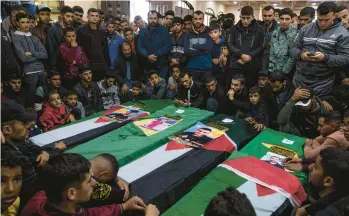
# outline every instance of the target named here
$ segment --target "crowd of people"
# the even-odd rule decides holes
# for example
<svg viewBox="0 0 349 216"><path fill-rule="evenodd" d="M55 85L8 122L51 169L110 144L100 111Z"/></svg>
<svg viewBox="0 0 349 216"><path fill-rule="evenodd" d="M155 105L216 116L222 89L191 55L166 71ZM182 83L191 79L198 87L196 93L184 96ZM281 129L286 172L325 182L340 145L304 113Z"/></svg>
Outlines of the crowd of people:
<svg viewBox="0 0 349 216"><path fill-rule="evenodd" d="M183 18L175 16L174 11L168 11L163 15L154 10L148 12L147 22L140 16L136 16L132 22L126 14L114 16L92 7L86 12L79 6L62 6L58 22L52 24L50 7L40 3L36 8L36 25L32 24L28 11L20 4L14 5L8 17L1 23L1 143L1 210L3 215L56 215L119 215L126 211L144 211L147 216L160 215L155 205L147 205L138 197L130 197L128 185L117 177L119 166L116 158L109 154L101 154L89 161L78 154L62 154L66 147L63 141L50 146L41 147L30 144L28 138L57 128L63 125L130 101L172 99L175 105L203 109L244 119L258 131L269 128L307 138L304 144L304 158L288 158L282 165L289 170L309 172L309 184L315 188L310 201L294 211L294 215L328 215L335 210L349 212L348 199L349 191L349 10L344 6L338 6L333 2L323 2L317 8L305 7L297 15L290 8L278 9L268 6L263 9L261 21L255 19L253 7L247 6L242 7L239 14L223 14L218 17L211 16L209 26L204 25L204 12L198 11ZM252 205L245 196L234 189L229 188L212 199L204 215L255 215ZM87 14L87 22L82 19Z"/></svg>

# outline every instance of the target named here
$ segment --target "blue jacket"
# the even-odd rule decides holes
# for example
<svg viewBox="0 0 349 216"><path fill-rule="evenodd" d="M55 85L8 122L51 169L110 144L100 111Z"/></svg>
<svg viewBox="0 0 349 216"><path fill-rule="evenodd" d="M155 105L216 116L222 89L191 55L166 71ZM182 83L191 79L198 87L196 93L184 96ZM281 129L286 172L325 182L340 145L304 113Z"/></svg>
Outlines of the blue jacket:
<svg viewBox="0 0 349 216"><path fill-rule="evenodd" d="M118 56L120 49L120 47L124 41L124 39L120 36L119 36L114 33L113 35L107 35L108 49L109 47L109 54L111 63L110 67L109 67L111 71L114 71L116 63L117 63Z"/></svg>
<svg viewBox="0 0 349 216"><path fill-rule="evenodd" d="M141 28L139 35L137 50L141 55L142 56L147 59L149 55L153 54L157 57L157 61L154 63L150 63L148 60L145 67L150 68L155 68L159 66L169 65L168 64L168 55L170 51L171 47L171 41L170 36L168 32L168 28L160 25L157 25L155 31L151 31L149 27L145 28Z"/></svg>
<svg viewBox="0 0 349 216"><path fill-rule="evenodd" d="M194 31L190 32L187 33L185 37L184 44L184 52L187 57L188 57L187 64L187 68L194 69L204 69L202 70L211 69L212 67L212 59L211 52L213 44L213 42L210 37L209 32L209 28L206 26L203 31L199 33Z"/></svg>
<svg viewBox="0 0 349 216"><path fill-rule="evenodd" d="M221 47L224 42L225 42L225 38L224 36L220 36L220 41L217 43L213 42L212 51L211 50L212 55L212 59L215 58L219 58L221 54Z"/></svg>

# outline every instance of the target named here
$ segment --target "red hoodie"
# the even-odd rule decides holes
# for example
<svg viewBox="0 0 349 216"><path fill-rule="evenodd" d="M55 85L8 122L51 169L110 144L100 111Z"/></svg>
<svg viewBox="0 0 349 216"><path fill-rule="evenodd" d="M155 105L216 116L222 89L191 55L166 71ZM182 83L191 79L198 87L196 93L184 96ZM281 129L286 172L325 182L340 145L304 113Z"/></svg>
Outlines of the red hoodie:
<svg viewBox="0 0 349 216"><path fill-rule="evenodd" d="M88 64L88 60L84 51L81 46L73 47L65 42L64 42L60 44L59 51L60 54L58 60L57 65L58 71L62 74L64 79L72 79L77 78L79 73L78 72L79 65L86 64ZM75 60L75 64L73 64L74 62Z"/></svg>
<svg viewBox="0 0 349 216"><path fill-rule="evenodd" d="M69 116L69 112L68 114L65 107L62 103L61 105L59 109L59 110L52 108L48 103L44 103L43 106L43 114L41 115L39 120L41 125L42 125L44 132L54 129L66 123L67 120Z"/></svg>
<svg viewBox="0 0 349 216"><path fill-rule="evenodd" d="M117 216L121 215L120 205L117 204L91 208L82 208L82 207L78 209L77 213L73 214L62 212L51 205L47 202L47 198L45 192L43 191L38 191L34 196L27 204L23 210L21 214L21 216L30 216L34 215L47 216L53 215L60 216L62 215L67 216Z"/></svg>

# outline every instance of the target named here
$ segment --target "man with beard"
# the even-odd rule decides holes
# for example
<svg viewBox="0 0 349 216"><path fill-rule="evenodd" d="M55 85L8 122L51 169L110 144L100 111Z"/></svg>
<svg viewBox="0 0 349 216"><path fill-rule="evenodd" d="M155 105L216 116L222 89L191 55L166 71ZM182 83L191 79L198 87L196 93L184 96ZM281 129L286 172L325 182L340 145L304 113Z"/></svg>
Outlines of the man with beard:
<svg viewBox="0 0 349 216"><path fill-rule="evenodd" d="M309 183L311 195L315 199L310 199L302 203L301 207L295 210L293 215L299 216L318 215L317 212L323 210L330 205L343 198L348 196L349 192L349 188L348 184L349 180L349 151L345 151L341 149L335 148L327 148L322 150L316 158L315 163L311 164L309 168L310 169L309 176Z"/></svg>
<svg viewBox="0 0 349 216"><path fill-rule="evenodd" d="M99 81L103 79L105 74L108 72L111 64L109 53L107 38L105 36L105 31L101 31L98 27L99 19L100 21L98 10L94 8L90 8L88 11L88 24L84 24L78 29L77 36L77 41L79 45L83 48L86 54L89 61L90 68L93 74L93 78L95 81Z"/></svg>
<svg viewBox="0 0 349 216"><path fill-rule="evenodd" d="M45 47L47 49L48 49L48 45L47 32L48 28L52 25L48 22L50 22L51 10L48 6L44 4L41 4L37 6L37 8L36 12L39 19L38 24L31 30L32 34L38 37Z"/></svg>
<svg viewBox="0 0 349 216"><path fill-rule="evenodd" d="M304 26L310 23L314 20L315 16L315 9L312 7L304 7L300 12L299 22L297 27L298 29L298 31Z"/></svg>
<svg viewBox="0 0 349 216"><path fill-rule="evenodd" d="M246 84L247 88L251 87L256 84L257 78L257 72L261 69L260 57L263 52L264 48L264 31L262 27L256 21L253 16L254 12L253 8L249 6L246 6L241 9L241 19L235 26L234 31L232 31L232 35L230 43L228 44L229 50L231 54L229 69L228 79L230 80L230 78L237 74L243 74L246 79Z"/></svg>
<svg viewBox="0 0 349 216"><path fill-rule="evenodd" d="M218 114L222 113L226 113L225 112L227 108L226 104L227 102L227 98L223 89L222 85L217 85L218 83L215 77L213 76L207 76L205 80L205 87L203 91L204 101L204 108L210 111L214 112Z"/></svg>
<svg viewBox="0 0 349 216"><path fill-rule="evenodd" d="M145 65L144 66L146 71L153 69L157 70L160 74L163 79L167 81L169 72L168 69L168 54L170 50L171 44L170 36L166 27L162 26L158 24L159 15L157 11L152 10L148 12L148 19L149 27L140 29L138 44L137 49L141 56L146 59Z"/></svg>
<svg viewBox="0 0 349 216"><path fill-rule="evenodd" d="M203 98L203 93L201 85L199 85L196 81L192 79L191 75L186 71L182 71L180 74L180 84L178 88L177 94L173 102L177 105L187 107L193 107L198 108L202 107L204 103Z"/></svg>
<svg viewBox="0 0 349 216"><path fill-rule="evenodd" d="M235 115L236 115L237 111L239 110L243 112L247 112L247 104L249 99L248 90L245 85L246 80L244 76L241 74L236 74L231 80L230 86L231 86L227 94L228 98L231 103L230 108L230 113L228 114Z"/></svg>
<svg viewBox="0 0 349 216"><path fill-rule="evenodd" d="M82 19L84 14L84 10L79 6L75 6L71 9L73 9L74 13L72 26L76 29L78 29L79 26L82 25Z"/></svg>
<svg viewBox="0 0 349 216"><path fill-rule="evenodd" d="M132 52L135 55L137 55L137 51L136 51L138 39L138 34L133 34L135 33L132 28L125 28L123 33L124 37L124 41L130 44Z"/></svg>
<svg viewBox="0 0 349 216"><path fill-rule="evenodd" d="M272 73L278 71L282 71L286 75L292 76L292 71L295 63L289 52L294 39L298 31L290 26L292 19L291 14L292 16L292 10L289 8L285 8L280 11L280 15L279 20L280 25L273 33L271 39L271 43L269 63L269 72Z"/></svg>
<svg viewBox="0 0 349 216"><path fill-rule="evenodd" d="M269 58L271 46L271 41L273 33L279 26L276 20L275 19L275 9L271 6L266 6L262 11L262 15L263 21L261 22L260 23L262 27L264 30L264 51L262 59L262 69L268 69L269 65Z"/></svg>
<svg viewBox="0 0 349 216"><path fill-rule="evenodd" d="M68 6L63 6L61 9L60 14L61 20L50 27L47 32L48 38L48 50L50 65L51 68L56 67L57 60L59 47L63 40L63 29L71 25L72 24L74 12L72 8Z"/></svg>
<svg viewBox="0 0 349 216"><path fill-rule="evenodd" d="M184 24L184 26L183 31L186 32L190 32L192 29L192 22L193 16L191 15L187 15L183 18Z"/></svg>
<svg viewBox="0 0 349 216"><path fill-rule="evenodd" d="M185 36L184 43L184 52L188 59L187 62L187 68L192 75L193 79L203 83L205 76L212 75L212 61L211 52L213 43L209 34L209 28L204 25L204 13L201 11L195 11L193 17L193 27L191 32L187 32Z"/></svg>
<svg viewBox="0 0 349 216"><path fill-rule="evenodd" d="M173 22L173 32L171 35L171 43L172 45L169 57L170 65L171 68L175 65L184 65L186 61L186 57L184 54L184 43L185 33L183 33L183 22L182 18L178 17L174 17Z"/></svg>
<svg viewBox="0 0 349 216"><path fill-rule="evenodd" d="M126 42L124 42L121 46L121 52L118 58L116 66L115 65L116 79L118 84L121 89L121 94L124 95L128 92L128 90L132 88L132 82L139 80L139 72L138 59L136 54L132 53L132 52L130 44Z"/></svg>
<svg viewBox="0 0 349 216"><path fill-rule="evenodd" d="M339 68L349 65L349 31L344 28L342 24L335 16L335 11L337 7L334 2L322 2L317 9L317 22L312 23L302 28L296 37L292 49L290 50L292 57L296 59L296 72L294 76L293 83L296 87L303 86L308 86L312 88L317 95L321 98L329 95L332 91L335 75L338 71ZM321 35L317 34L322 31Z"/></svg>

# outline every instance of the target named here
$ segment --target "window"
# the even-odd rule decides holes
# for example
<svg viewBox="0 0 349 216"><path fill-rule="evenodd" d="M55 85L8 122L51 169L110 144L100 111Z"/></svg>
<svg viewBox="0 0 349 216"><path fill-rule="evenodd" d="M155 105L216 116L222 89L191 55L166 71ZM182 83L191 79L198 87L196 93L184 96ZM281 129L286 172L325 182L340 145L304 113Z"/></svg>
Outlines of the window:
<svg viewBox="0 0 349 216"><path fill-rule="evenodd" d="M206 23L203 23L207 26L209 26L209 21L210 17L215 15L214 11L210 8L207 8L205 11L204 22Z"/></svg>
<svg viewBox="0 0 349 216"><path fill-rule="evenodd" d="M175 6L175 16L181 17L184 18L184 16L188 15L192 15L194 11L194 9L192 5L187 1L178 1Z"/></svg>

